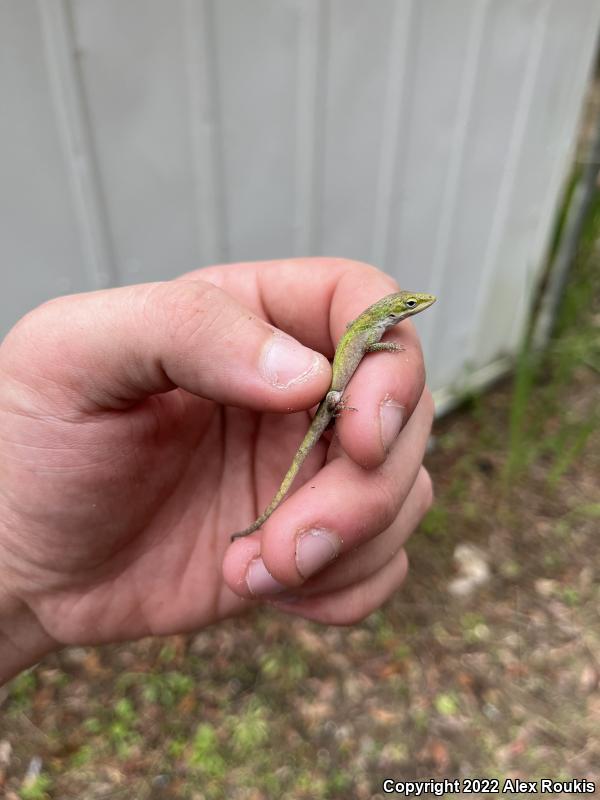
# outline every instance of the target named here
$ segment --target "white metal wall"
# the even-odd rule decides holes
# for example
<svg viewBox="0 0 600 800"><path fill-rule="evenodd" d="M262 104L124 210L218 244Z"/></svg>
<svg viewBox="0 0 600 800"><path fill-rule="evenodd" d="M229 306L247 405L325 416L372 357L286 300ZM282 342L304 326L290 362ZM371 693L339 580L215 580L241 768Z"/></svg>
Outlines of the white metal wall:
<svg viewBox="0 0 600 800"><path fill-rule="evenodd" d="M485 374L516 347L570 160L600 20L599 0L157 0L0 0L0 329L3 333L26 310L52 295L117 284L167 278L207 263L312 254L341 255L374 262L396 276L404 286L439 294L439 304L420 320L432 383L439 389L458 386L469 371Z"/></svg>

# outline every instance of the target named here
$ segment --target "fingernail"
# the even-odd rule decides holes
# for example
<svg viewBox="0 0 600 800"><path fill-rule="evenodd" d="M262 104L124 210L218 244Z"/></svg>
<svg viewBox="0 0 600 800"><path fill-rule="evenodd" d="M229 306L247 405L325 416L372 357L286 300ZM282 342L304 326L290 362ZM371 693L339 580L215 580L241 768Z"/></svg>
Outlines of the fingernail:
<svg viewBox="0 0 600 800"><path fill-rule="evenodd" d="M386 453L390 450L397 437L401 430L405 412L405 408L396 401L390 398L386 398L380 405L380 432L382 444Z"/></svg>
<svg viewBox="0 0 600 800"><path fill-rule="evenodd" d="M246 573L246 583L250 592L254 595L273 595L284 591L288 588L276 581L268 571L262 559L258 557L251 561Z"/></svg>
<svg viewBox="0 0 600 800"><path fill-rule="evenodd" d="M340 540L338 536L324 529L314 529L305 532L299 536L296 546L296 564L298 571L302 577L307 578L321 569L338 555L340 548Z"/></svg>
<svg viewBox="0 0 600 800"><path fill-rule="evenodd" d="M321 361L318 354L282 333L274 332L273 336L268 340L262 351L260 362L260 369L263 376L269 383L279 388L286 388L296 383L304 381L321 369Z"/></svg>

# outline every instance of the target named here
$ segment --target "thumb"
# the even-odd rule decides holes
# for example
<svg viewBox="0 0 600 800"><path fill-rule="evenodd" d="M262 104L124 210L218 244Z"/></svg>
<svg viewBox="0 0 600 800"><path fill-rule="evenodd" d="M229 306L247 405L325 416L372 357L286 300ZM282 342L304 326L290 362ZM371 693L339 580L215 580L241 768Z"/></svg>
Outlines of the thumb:
<svg viewBox="0 0 600 800"><path fill-rule="evenodd" d="M190 392L229 405L280 412L309 407L326 392L331 370L325 357L265 322L218 287L200 280L179 280L168 282L138 285L58 298L32 311L13 328L0 347L0 367L46 397L59 393L62 400L66 393L79 408L124 408L150 395L180 387Z"/></svg>

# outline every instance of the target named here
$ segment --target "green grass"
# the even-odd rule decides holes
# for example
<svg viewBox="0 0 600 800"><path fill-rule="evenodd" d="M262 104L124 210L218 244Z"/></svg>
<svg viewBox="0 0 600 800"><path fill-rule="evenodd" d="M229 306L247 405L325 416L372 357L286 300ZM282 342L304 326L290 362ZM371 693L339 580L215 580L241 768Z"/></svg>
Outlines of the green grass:
<svg viewBox="0 0 600 800"><path fill-rule="evenodd" d="M600 237L600 191L596 196L585 224L577 264L562 301L557 321L555 335L546 352L541 354L532 350L529 332L526 336L516 362L509 414L508 449L503 476L508 484L514 483L533 462L543 456L549 456L552 463L547 478L551 486L555 485L580 455L592 433L599 426L600 416L596 409L588 419L574 418L568 409L561 409L559 404L561 391L572 379L575 370L584 367L600 372L600 330L594 315L590 311L590 305L600 292L600 281L597 260L593 250ZM558 415L560 422L558 429L550 434L542 434L549 415Z"/></svg>
<svg viewBox="0 0 600 800"><path fill-rule="evenodd" d="M25 711L30 705L33 697L37 688L37 678L34 670L27 670L16 677L10 684L10 691L11 711L17 712Z"/></svg>
<svg viewBox="0 0 600 800"><path fill-rule="evenodd" d="M459 710L459 704L457 696L453 693L450 692L446 693L441 693L436 696L434 701L434 705L439 714L443 716L455 716Z"/></svg>
<svg viewBox="0 0 600 800"><path fill-rule="evenodd" d="M204 722L199 724L191 744L190 753L188 757L188 764L202 776L212 779L223 779L227 768L227 763L221 752L221 748L216 730L211 724Z"/></svg>
<svg viewBox="0 0 600 800"><path fill-rule="evenodd" d="M48 792L52 787L52 779L44 773L42 773L29 784L21 788L19 794L21 800L49 800L50 796Z"/></svg>
<svg viewBox="0 0 600 800"><path fill-rule="evenodd" d="M263 656L260 664L262 676L267 683L276 682L280 687L291 689L298 685L305 677L308 671L308 666L300 648L283 644L272 648Z"/></svg>
<svg viewBox="0 0 600 800"><path fill-rule="evenodd" d="M249 703L243 713L234 717L229 717L228 727L230 731L231 745L234 752L239 756L245 758L262 749L267 743L269 736L269 728L266 710L260 704L259 698L254 698Z"/></svg>

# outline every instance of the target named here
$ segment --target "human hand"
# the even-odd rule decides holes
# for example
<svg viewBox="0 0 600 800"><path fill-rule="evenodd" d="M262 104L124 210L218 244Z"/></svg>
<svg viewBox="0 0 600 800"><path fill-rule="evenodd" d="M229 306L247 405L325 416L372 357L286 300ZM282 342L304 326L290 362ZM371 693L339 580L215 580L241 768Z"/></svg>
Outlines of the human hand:
<svg viewBox="0 0 600 800"><path fill-rule="evenodd" d="M325 622L348 623L366 616L392 593L407 572L403 544L431 502L431 486L420 463L433 416L418 341L410 321L401 323L390 336L406 346L406 353L370 355L360 366L347 392L359 412L346 412L338 419L333 444L321 441L302 471L297 489L256 534L230 545L229 535L252 520L271 499L309 423L308 409L326 393L331 375L327 361L346 324L373 301L396 288L390 278L369 266L341 260L300 259L207 268L171 282L135 286L60 298L37 308L17 324L0 346L0 680L62 644L88 644L193 630L237 613L264 596L288 611ZM337 556L319 572L319 557Z"/></svg>

